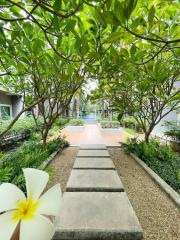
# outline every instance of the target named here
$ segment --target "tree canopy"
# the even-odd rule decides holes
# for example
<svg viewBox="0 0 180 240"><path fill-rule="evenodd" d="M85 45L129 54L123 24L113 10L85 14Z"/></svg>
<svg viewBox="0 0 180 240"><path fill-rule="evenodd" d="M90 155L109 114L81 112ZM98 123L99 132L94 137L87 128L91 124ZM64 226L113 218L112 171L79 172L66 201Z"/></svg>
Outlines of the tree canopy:
<svg viewBox="0 0 180 240"><path fill-rule="evenodd" d="M137 92L144 93L158 85L170 84L169 80L175 76L177 82L179 78L180 36L179 37L180 27L179 23L180 17L180 2L177 0L155 0L151 1L139 0L77 0L73 1L65 0L25 0L21 1L9 0L1 0L0 7L0 86L22 94L24 97L26 109L39 101L42 102L48 99L59 96L56 90L62 91L63 88L74 89L74 92L70 94L66 91L66 95L70 96L74 94L88 78L99 80L101 86L111 93L116 90L120 97L130 89L131 95L136 95ZM155 94L165 94L161 90L157 90ZM57 86L59 83L63 86L61 90ZM64 103L61 96L61 104Z"/></svg>

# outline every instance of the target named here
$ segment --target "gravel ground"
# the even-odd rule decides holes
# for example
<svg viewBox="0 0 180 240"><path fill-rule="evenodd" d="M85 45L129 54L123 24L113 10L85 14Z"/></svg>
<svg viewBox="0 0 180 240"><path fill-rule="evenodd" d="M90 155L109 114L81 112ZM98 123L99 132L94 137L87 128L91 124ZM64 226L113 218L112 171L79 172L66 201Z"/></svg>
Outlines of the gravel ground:
<svg viewBox="0 0 180 240"><path fill-rule="evenodd" d="M119 148L108 148L109 152L123 183L125 190L127 193L130 201L136 213L139 220L144 231L144 240L180 240L180 212L174 205L149 177L146 173L131 157L127 155Z"/></svg>
<svg viewBox="0 0 180 240"><path fill-rule="evenodd" d="M174 205L149 177L146 173L131 157L127 155L119 148L108 148L111 155L113 161L120 176L131 203L136 213L139 220L144 231L144 236L143 240L180 240L180 213ZM53 162L49 165L53 172L48 188L59 182L60 182L63 193L64 191L72 168L79 149L80 148L74 147L69 147L56 156Z"/></svg>
<svg viewBox="0 0 180 240"><path fill-rule="evenodd" d="M53 173L50 179L50 181L47 187L49 188L55 184L60 183L62 191L64 192L66 187L67 182L69 178L70 174L72 168L76 157L79 149L78 147L68 147L58 154L57 155L53 161L51 162L49 166Z"/></svg>

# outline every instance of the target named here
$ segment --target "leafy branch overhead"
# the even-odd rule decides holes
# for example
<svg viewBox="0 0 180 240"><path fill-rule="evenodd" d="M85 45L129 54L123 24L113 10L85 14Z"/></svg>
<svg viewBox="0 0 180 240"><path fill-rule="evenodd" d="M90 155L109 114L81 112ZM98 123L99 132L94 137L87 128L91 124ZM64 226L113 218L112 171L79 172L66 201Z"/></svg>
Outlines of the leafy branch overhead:
<svg viewBox="0 0 180 240"><path fill-rule="evenodd" d="M104 80L107 88L116 89L116 81L121 81L128 89L131 84L132 79L136 79L135 87L141 81L147 81L146 88L152 81L158 81L158 84L165 81L167 83L174 73L179 67L180 49L180 40L179 36L180 28L179 21L180 15L179 13L180 5L179 1L150 0L146 1L142 0L78 0L74 1L64 0L54 0L50 1L46 0L1 0L0 7L0 87L14 91L22 94L24 98L24 106L30 106L39 99L44 98L49 98L59 99L62 106L68 105L70 99L77 90L88 79L98 79L101 85ZM72 90L70 95L67 91L61 91L66 88ZM176 79L179 80L179 72L176 71ZM140 91L144 91L143 83L141 83ZM66 98L66 93L69 98Z"/></svg>

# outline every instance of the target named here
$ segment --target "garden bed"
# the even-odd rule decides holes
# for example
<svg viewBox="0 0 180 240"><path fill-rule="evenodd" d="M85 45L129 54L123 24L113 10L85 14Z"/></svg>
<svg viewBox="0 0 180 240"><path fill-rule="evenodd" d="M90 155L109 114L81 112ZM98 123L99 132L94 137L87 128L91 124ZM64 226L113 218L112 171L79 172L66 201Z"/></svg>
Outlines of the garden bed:
<svg viewBox="0 0 180 240"><path fill-rule="evenodd" d="M151 139L148 144L142 141L137 141L136 139L132 139L127 143L123 143L122 146L123 147L129 152L133 153L143 161L157 174L169 185L176 191L180 194L180 159L179 155L174 152L169 145L161 143L157 140L155 139Z"/></svg>
<svg viewBox="0 0 180 240"><path fill-rule="evenodd" d="M67 146L68 146L68 142L63 139L64 138L60 138L53 141L47 143L46 147L40 142L36 140L33 141L31 140L25 142L15 151L4 155L4 157L2 153L0 160L0 184L4 182L10 182L16 184L16 185L24 190L25 188L24 182L24 178L22 172L22 168L26 168L30 167L35 168L41 168L43 162L47 160L50 156L50 155L58 150L60 150Z"/></svg>

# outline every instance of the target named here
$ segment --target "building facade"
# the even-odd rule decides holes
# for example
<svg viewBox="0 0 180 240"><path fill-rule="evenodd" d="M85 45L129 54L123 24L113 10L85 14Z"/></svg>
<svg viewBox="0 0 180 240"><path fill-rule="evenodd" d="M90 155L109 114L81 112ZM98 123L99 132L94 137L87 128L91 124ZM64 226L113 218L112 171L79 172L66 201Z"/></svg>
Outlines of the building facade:
<svg viewBox="0 0 180 240"><path fill-rule="evenodd" d="M23 103L22 96L14 93L8 92L2 89L0 89L0 121L5 120L11 119L17 116L17 114L21 111L23 107Z"/></svg>

